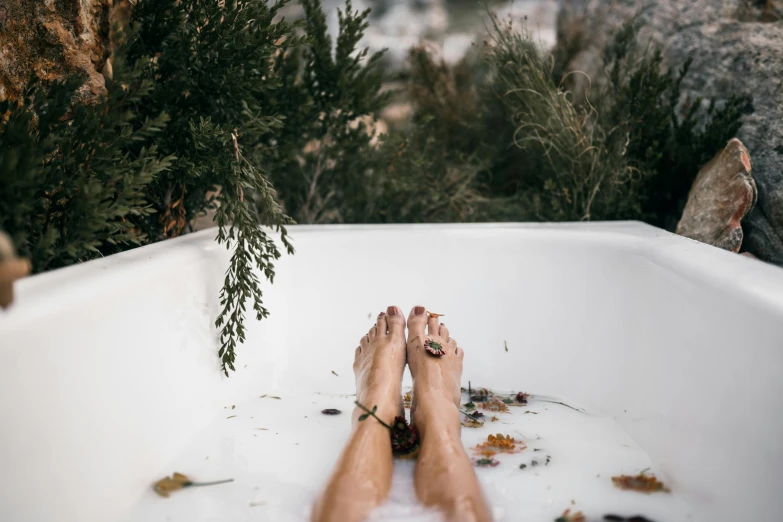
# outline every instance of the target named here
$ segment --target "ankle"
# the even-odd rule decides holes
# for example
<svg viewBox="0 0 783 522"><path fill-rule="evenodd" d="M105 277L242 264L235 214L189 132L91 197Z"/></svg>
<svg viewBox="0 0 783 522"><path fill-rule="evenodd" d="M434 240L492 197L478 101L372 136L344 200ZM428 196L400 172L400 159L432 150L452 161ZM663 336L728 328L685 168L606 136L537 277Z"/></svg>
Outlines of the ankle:
<svg viewBox="0 0 783 522"><path fill-rule="evenodd" d="M356 422L363 415L368 415L363 422L370 422L377 424L379 420L386 424L391 425L394 419L398 414L397 406L388 402L376 402L370 401L366 403L361 401L359 401L364 408L356 406L353 411L352 417ZM374 413L370 413L376 407Z"/></svg>
<svg viewBox="0 0 783 522"><path fill-rule="evenodd" d="M431 395L417 401L415 417L414 421L422 434L428 431L436 432L447 438L460 438L460 413L457 407L451 400L439 395Z"/></svg>

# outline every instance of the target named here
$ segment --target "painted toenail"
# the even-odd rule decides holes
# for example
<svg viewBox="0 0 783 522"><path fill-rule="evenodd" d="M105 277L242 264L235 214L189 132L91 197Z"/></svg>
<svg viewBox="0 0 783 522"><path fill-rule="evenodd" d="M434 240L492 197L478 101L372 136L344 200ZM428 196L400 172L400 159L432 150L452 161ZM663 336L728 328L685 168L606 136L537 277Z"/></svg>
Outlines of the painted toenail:
<svg viewBox="0 0 783 522"><path fill-rule="evenodd" d="M423 314L425 310L424 307L418 306L414 308L414 314L417 315L421 315Z"/></svg>
<svg viewBox="0 0 783 522"><path fill-rule="evenodd" d="M384 317L385 313L384 312L380 312L378 316L378 318Z"/></svg>
<svg viewBox="0 0 783 522"><path fill-rule="evenodd" d="M391 306L387 308L387 312L389 316L396 316L397 314L397 312L396 307Z"/></svg>

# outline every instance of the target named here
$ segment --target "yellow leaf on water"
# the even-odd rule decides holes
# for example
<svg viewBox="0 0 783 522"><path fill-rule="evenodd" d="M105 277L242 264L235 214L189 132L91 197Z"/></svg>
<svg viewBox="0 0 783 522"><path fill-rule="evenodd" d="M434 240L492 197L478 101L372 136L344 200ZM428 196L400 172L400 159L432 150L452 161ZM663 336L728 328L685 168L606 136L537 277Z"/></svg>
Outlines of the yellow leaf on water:
<svg viewBox="0 0 783 522"><path fill-rule="evenodd" d="M153 488L156 493L163 497L168 497L171 492L181 489L191 483L186 475L176 472L170 477L165 477L154 483Z"/></svg>

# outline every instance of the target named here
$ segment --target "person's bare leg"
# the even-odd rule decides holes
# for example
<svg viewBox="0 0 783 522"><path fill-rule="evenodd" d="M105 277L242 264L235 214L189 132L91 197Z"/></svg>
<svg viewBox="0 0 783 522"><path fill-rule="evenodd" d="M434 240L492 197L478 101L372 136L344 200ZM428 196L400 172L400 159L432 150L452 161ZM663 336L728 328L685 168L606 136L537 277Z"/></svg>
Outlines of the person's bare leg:
<svg viewBox="0 0 783 522"><path fill-rule="evenodd" d="M357 407L352 414L353 430L324 491L315 506L312 519L316 522L338 521L351 522L364 520L387 496L391 486L393 463L389 431L372 417L360 423L357 418L364 412ZM377 323L362 340L355 353L354 370L356 381L357 401L368 408L378 407L376 415L389 425L395 416L404 414L401 396L401 382L406 360L405 319L398 307L390 307L378 316Z"/></svg>
<svg viewBox="0 0 783 522"><path fill-rule="evenodd" d="M491 512L484 498L471 462L461 442L461 427L459 410L463 352L449 336L449 332L445 325L440 325L437 317L428 317L424 307L418 306L412 310L408 320L407 360L413 379L413 397L411 409L412 418L421 435L421 447L415 471L415 488L419 499L424 505L438 508L443 511L448 521L483 522L492 520ZM426 353L424 343L428 338L441 344L446 353L439 358Z"/></svg>

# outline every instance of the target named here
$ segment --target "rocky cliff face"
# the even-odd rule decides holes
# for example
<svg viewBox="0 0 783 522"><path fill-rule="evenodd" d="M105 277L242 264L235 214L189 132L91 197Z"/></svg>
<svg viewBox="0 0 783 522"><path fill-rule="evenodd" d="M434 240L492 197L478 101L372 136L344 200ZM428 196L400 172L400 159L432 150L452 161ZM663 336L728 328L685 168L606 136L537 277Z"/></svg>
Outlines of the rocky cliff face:
<svg viewBox="0 0 783 522"><path fill-rule="evenodd" d="M694 61L683 83L685 96L726 98L733 93L752 94L754 111L745 117L738 137L747 148L753 161L753 176L758 187L758 203L742 223L744 234L743 250L751 252L761 259L783 266L783 11L783 1L733 0L563 0L558 19L558 33L579 26L587 47L572 59L569 69L585 71L595 81L600 83L601 49L614 30L637 14L642 28L639 37L644 42L652 41L661 45L668 63L678 67L690 56Z"/></svg>
<svg viewBox="0 0 783 522"><path fill-rule="evenodd" d="M0 0L0 5L6 9L6 20L0 31L0 99L14 99L20 96L32 73L45 80L58 79L69 73L77 73L83 75L86 81L84 88L84 95L97 94L104 88L103 69L110 52L108 44L110 27L110 13L115 1L111 0Z"/></svg>

